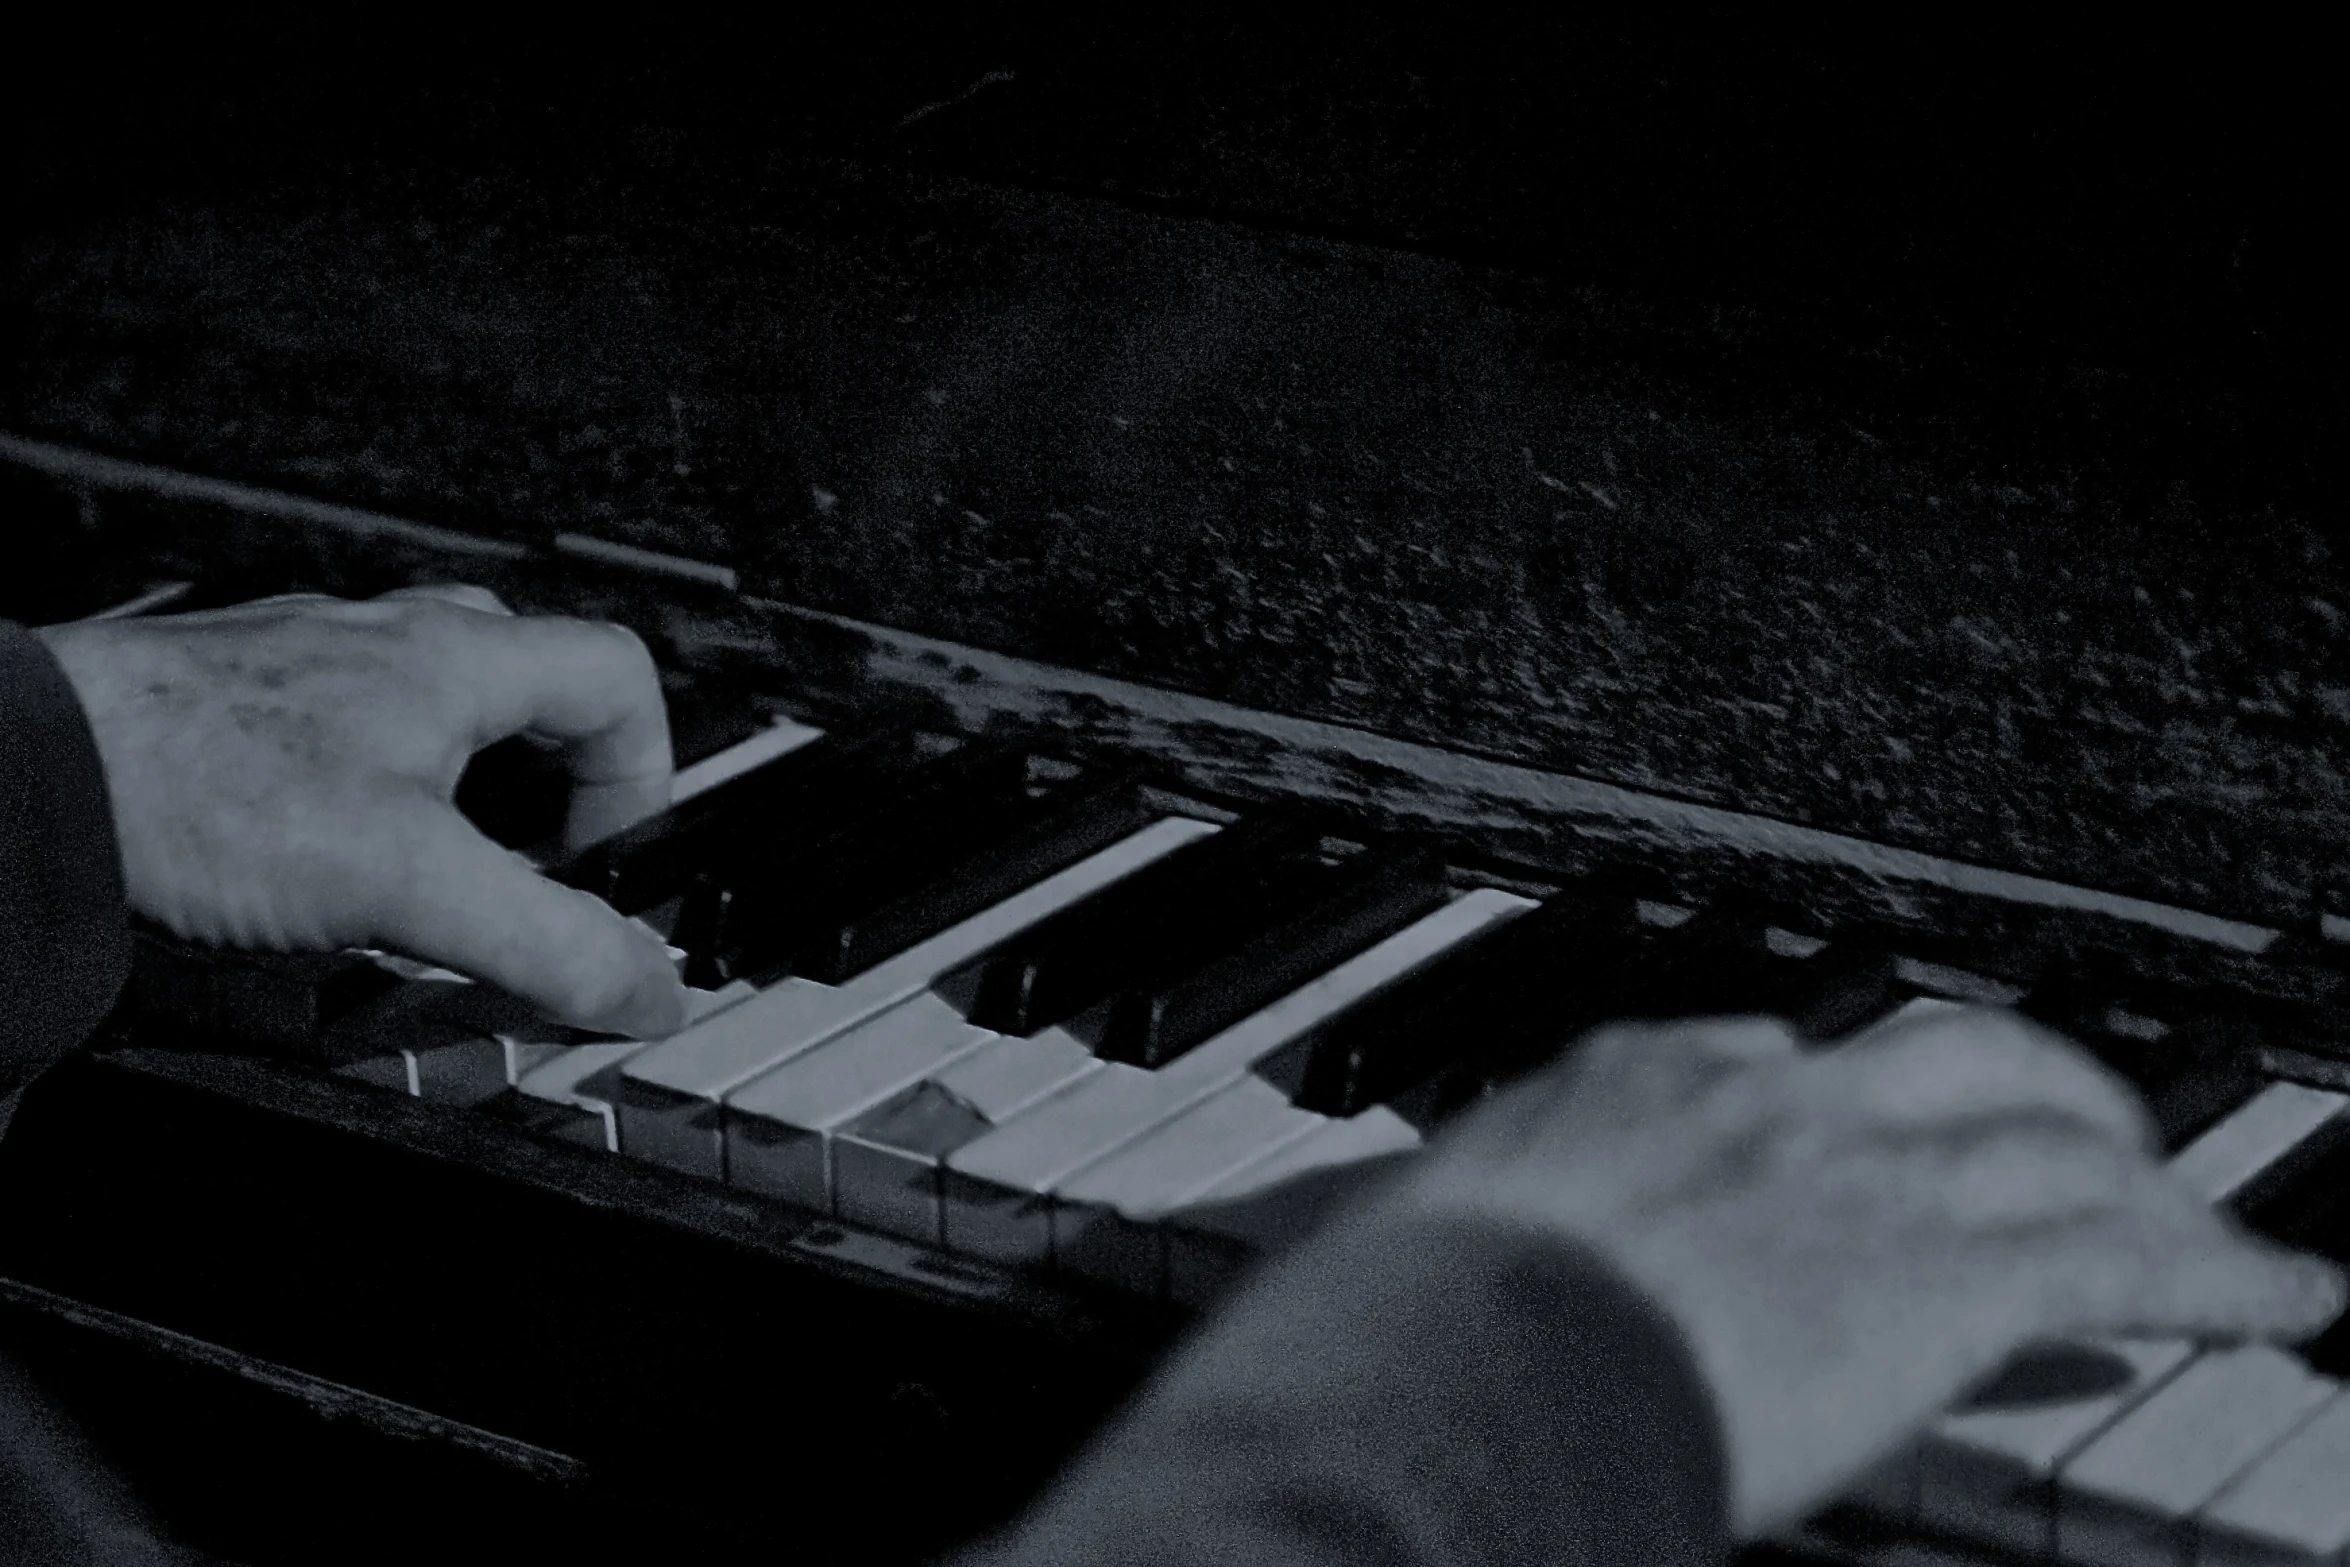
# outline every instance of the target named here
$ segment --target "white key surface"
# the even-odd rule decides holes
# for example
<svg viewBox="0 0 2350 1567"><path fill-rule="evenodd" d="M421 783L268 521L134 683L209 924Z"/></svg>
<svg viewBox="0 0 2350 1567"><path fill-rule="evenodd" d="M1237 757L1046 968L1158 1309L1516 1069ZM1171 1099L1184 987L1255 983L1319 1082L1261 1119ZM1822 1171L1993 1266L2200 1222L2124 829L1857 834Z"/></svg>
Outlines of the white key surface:
<svg viewBox="0 0 2350 1567"><path fill-rule="evenodd" d="M1425 1141L1417 1127L1383 1106L1374 1106L1342 1120L1326 1121L1302 1139L1269 1151L1264 1157L1238 1168L1193 1199L1202 1204L1236 1201L1313 1171L1356 1163L1418 1149Z"/></svg>
<svg viewBox="0 0 2350 1567"><path fill-rule="evenodd" d="M2223 1533L2276 1544L2329 1560L2350 1549L2350 1399L2338 1396L2315 1417L2237 1479L2199 1514L2198 1523L2208 1534Z"/></svg>
<svg viewBox="0 0 2350 1567"><path fill-rule="evenodd" d="M730 1114L747 1116L814 1131L827 1132L998 1037L957 1018L944 1022L917 1006L903 1005L887 1010L733 1092L725 1100Z"/></svg>
<svg viewBox="0 0 2350 1567"><path fill-rule="evenodd" d="M1134 1141L1062 1182L1055 1194L1065 1202L1101 1205L1137 1222L1157 1219L1237 1170L1306 1135L1327 1122L1327 1117L1297 1108L1279 1090L1246 1073L1208 1099L1156 1125Z"/></svg>
<svg viewBox="0 0 2350 1567"><path fill-rule="evenodd" d="M1083 1043L1055 1029L1031 1037L1001 1036L968 1057L960 1058L934 1075L939 1086L966 1103L990 1122L999 1124L1023 1112L1103 1065Z"/></svg>
<svg viewBox="0 0 2350 1567"><path fill-rule="evenodd" d="M1500 919L1534 906L1532 901L1495 889L1475 889L1332 969L1153 1072L1115 1063L959 1150L948 1159L951 1170L1012 1190L1048 1195L1067 1176L1246 1074L1251 1066L1304 1032Z"/></svg>
<svg viewBox="0 0 2350 1567"><path fill-rule="evenodd" d="M507 1041L509 1065L518 1069L512 1077L517 1090L531 1097L588 1108L604 1108L605 1100L583 1101L579 1096L581 1083L650 1047L643 1041L620 1040L551 1047L538 1046L526 1041ZM718 1014L756 994L754 988L740 980L716 990L688 989L688 1017L693 1023Z"/></svg>
<svg viewBox="0 0 2350 1567"><path fill-rule="evenodd" d="M1172 816L1151 825L836 987L796 978L779 982L721 1017L686 1030L630 1061L623 1071L631 1079L693 1098L712 1100L879 1011L917 995L940 973L1217 828L1213 823Z"/></svg>
<svg viewBox="0 0 2350 1567"><path fill-rule="evenodd" d="M1956 1411L1938 1419L1919 1446L1920 1506L1938 1526L1952 1527L1972 1514L1988 1526L2004 1526L2000 1510L2004 1488L2054 1474L2063 1463L2195 1360L2199 1347L2185 1340L2109 1338L2086 1339L2087 1347L2124 1359L2137 1375L2122 1388L2080 1399L2011 1410ZM2272 1082L2174 1156L2169 1167L2209 1202L2223 1201L2332 1120L2350 1098L2289 1083ZM2035 1509L2041 1503L2027 1498L2020 1505Z"/></svg>
<svg viewBox="0 0 2350 1567"><path fill-rule="evenodd" d="M2171 1378L2063 1465L2058 1476L2063 1493L2124 1503L2152 1517L2180 1519L2197 1511L2334 1395L2337 1385L2311 1371L2297 1356L2265 1344L2208 1352Z"/></svg>
<svg viewBox="0 0 2350 1567"><path fill-rule="evenodd" d="M1104 1062L1094 1073L950 1155L947 1164L955 1172L1014 1190L1046 1193L1060 1180L1158 1120L1212 1091L1122 1063Z"/></svg>

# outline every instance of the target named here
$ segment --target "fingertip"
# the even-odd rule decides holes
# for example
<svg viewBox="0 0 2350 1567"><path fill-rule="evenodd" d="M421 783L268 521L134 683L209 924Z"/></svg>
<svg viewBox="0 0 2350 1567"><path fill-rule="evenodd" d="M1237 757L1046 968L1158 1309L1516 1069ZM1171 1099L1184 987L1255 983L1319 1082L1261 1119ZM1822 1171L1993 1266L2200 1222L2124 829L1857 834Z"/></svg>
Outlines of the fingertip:
<svg viewBox="0 0 2350 1567"><path fill-rule="evenodd" d="M620 1008L594 1025L601 1031L644 1040L661 1040L680 1031L687 1023L690 999L683 983L672 970L643 978Z"/></svg>
<svg viewBox="0 0 2350 1567"><path fill-rule="evenodd" d="M2325 1259L2290 1250L2256 1238L2246 1238L2203 1259L2204 1288L2197 1290L2209 1309L2197 1326L2206 1334L2239 1335L2291 1342L2312 1337L2334 1322L2350 1302L2350 1282L2339 1267Z"/></svg>
<svg viewBox="0 0 2350 1567"><path fill-rule="evenodd" d="M620 922L626 938L626 961L634 972L632 982L618 1003L585 1026L640 1039L663 1039L686 1025L691 1003L677 961L682 955L639 919L629 918Z"/></svg>
<svg viewBox="0 0 2350 1567"><path fill-rule="evenodd" d="M2304 1337L2317 1333L2336 1321L2350 1302L2350 1279L2339 1266L2322 1258L2296 1253L2284 1253L2279 1257L2281 1307L2288 1319L2283 1328L2287 1336Z"/></svg>

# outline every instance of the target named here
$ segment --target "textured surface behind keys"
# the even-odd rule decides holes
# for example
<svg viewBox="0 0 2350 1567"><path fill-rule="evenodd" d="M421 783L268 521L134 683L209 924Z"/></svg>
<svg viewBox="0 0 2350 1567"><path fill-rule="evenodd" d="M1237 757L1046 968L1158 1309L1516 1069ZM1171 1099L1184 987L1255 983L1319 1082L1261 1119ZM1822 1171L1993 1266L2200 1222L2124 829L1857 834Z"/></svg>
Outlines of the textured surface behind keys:
<svg viewBox="0 0 2350 1567"><path fill-rule="evenodd" d="M404 122L331 84L382 55L383 39L262 85L320 95L279 119L146 112L111 43L49 145L62 153L130 138L122 163L60 183L75 204L5 267L6 427L508 537L563 526L737 569L752 591L1096 671L1742 806L1771 815L2275 920L2306 920L2345 877L2350 800L2339 773L2350 576L2329 531L2326 452L2343 408L2341 315L2308 191L2325 180L2327 83L2274 86L2327 56L2244 38L2259 93L2213 114L2213 39L2162 50L1892 44L1856 72L1778 28L1676 29L1670 47L1457 22L1254 48L1298 23L1259 11L1234 32L1187 19L1155 47L1097 57L1056 26L1004 54L967 42L900 79L908 37L795 75L838 112L774 90L771 57L733 52L673 72L670 102L644 104L639 50L503 73L469 51L402 64Z"/></svg>

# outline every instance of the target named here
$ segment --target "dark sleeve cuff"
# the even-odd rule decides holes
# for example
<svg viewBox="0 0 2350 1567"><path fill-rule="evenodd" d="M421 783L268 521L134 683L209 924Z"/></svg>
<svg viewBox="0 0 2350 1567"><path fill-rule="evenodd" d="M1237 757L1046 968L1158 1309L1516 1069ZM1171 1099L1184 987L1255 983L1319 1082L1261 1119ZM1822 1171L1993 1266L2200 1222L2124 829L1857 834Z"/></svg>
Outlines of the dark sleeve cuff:
<svg viewBox="0 0 2350 1567"><path fill-rule="evenodd" d="M1640 1564L1644 1567L1713 1567L1728 1555L1724 1460L1713 1406L1678 1331L1648 1300L1592 1258L1557 1241L1469 1221L1401 1220L1375 1209L1342 1223L1263 1276L1180 1356L1020 1529L1000 1543L998 1561L1318 1564Z"/></svg>
<svg viewBox="0 0 2350 1567"><path fill-rule="evenodd" d="M121 866L106 780L87 719L66 676L39 637L17 625L0 622L0 1094L11 1092L80 1042L112 1006L128 973L131 950Z"/></svg>

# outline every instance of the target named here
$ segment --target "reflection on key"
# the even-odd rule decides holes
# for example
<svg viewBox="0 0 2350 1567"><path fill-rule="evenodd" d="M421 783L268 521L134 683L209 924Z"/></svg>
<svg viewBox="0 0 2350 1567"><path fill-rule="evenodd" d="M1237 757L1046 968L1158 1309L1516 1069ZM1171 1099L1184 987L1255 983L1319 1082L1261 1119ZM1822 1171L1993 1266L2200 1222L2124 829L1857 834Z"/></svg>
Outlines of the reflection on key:
<svg viewBox="0 0 2350 1567"><path fill-rule="evenodd" d="M1963 1410L1943 1417L1914 1448L1915 1491L1893 1485L1851 1499L1860 1505L1907 1518L1907 1497L1914 1495L1917 1521L1930 1528L2029 1552L2046 1551L2054 1533L2054 1493L2048 1481L2072 1455L2194 1360L2195 1346L2182 1340L2101 1338L2085 1341L2088 1349L2118 1357L2137 1373L2134 1383L2085 1398L1999 1411ZM2289 1083L2272 1083L2174 1157L2169 1167L2207 1202L2224 1202L2332 1124L2350 1098Z"/></svg>
<svg viewBox="0 0 2350 1567"><path fill-rule="evenodd" d="M1251 1075L1245 1075L1202 1102L1162 1122L1123 1147L1064 1181L1054 1193L1051 1216L1055 1267L1153 1298L1164 1290L1164 1243L1158 1220L1228 1176L1326 1124L1326 1118L1297 1108L1278 1090Z"/></svg>
<svg viewBox="0 0 2350 1567"><path fill-rule="evenodd" d="M1080 1044L1055 1030L1033 1037L1001 1036L848 1124L833 1140L834 1203L839 1217L930 1244L942 1246L940 1182L944 1161L952 1152L1100 1068L1101 1063Z"/></svg>
<svg viewBox="0 0 2350 1567"><path fill-rule="evenodd" d="M1004 1262L1044 1264L1051 1256L1050 1197L1061 1181L1229 1083L1305 1031L1494 922L1533 906L1530 900L1493 889L1476 889L1153 1072L1110 1062L1067 1092L952 1154L943 1186L943 1232L948 1248Z"/></svg>
<svg viewBox="0 0 2350 1567"><path fill-rule="evenodd" d="M1011 934L1217 828L1213 823L1171 816L1077 863L988 910L899 954L838 987L787 978L713 1021L692 1027L630 1059L623 1068L618 1111L623 1151L712 1179L724 1176L724 1150L720 1103L725 1094L855 1024L924 990L934 977Z"/></svg>
<svg viewBox="0 0 2350 1567"><path fill-rule="evenodd" d="M2297 1357L2268 1345L2206 1353L2170 1379L2058 1470L2056 1544L2059 1557L2095 1567L2139 1567L2151 1560L2184 1560L2191 1543L2187 1522L2251 1464L2305 1422L2337 1391L2337 1385L2312 1373Z"/></svg>
<svg viewBox="0 0 2350 1567"><path fill-rule="evenodd" d="M925 994L886 1011L731 1093L725 1101L728 1182L827 1212L832 1211L831 1135L844 1125L998 1036L967 1024Z"/></svg>
<svg viewBox="0 0 2350 1567"><path fill-rule="evenodd" d="M2267 1567L2281 1560L2339 1560L2350 1547L2350 1425L2350 1400L2337 1395L2319 1414L2235 1480L2196 1516L2198 1567Z"/></svg>

